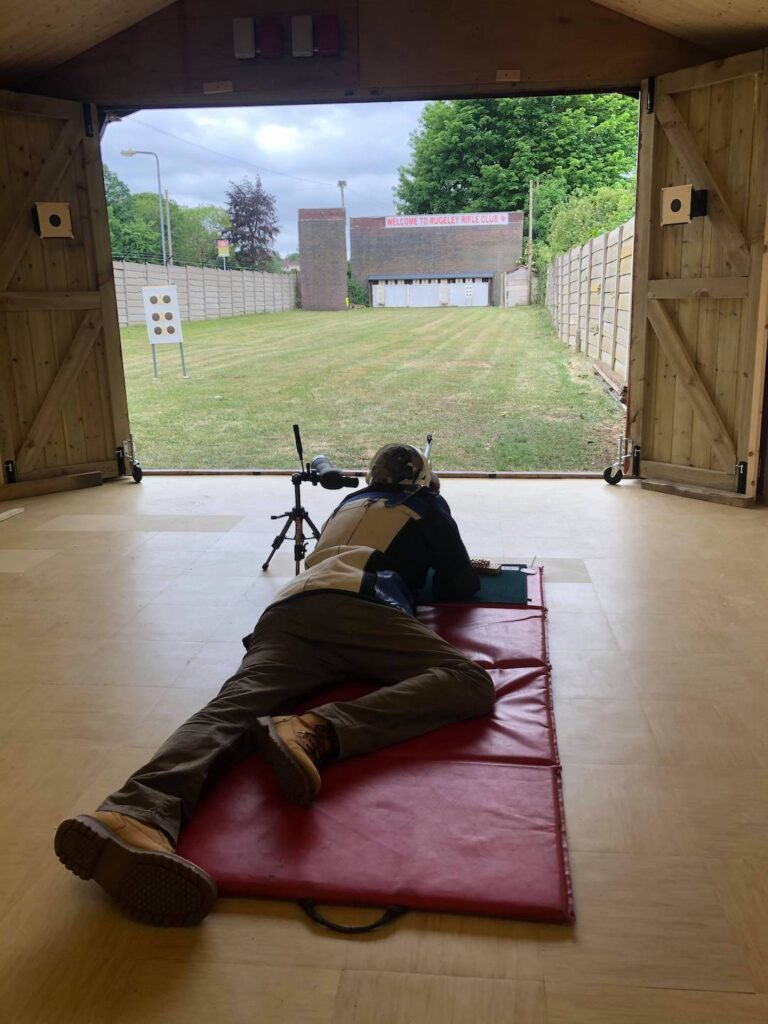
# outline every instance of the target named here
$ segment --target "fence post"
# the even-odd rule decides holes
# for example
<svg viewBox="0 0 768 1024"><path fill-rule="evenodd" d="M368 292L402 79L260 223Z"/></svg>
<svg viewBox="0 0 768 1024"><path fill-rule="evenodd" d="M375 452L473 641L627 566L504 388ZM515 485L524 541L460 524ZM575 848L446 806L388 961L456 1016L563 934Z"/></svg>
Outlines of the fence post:
<svg viewBox="0 0 768 1024"><path fill-rule="evenodd" d="M570 282L569 278L570 272L570 255L566 262L566 253L561 256L563 269L564 295L561 300L562 308L562 331L561 338L569 345L570 303Z"/></svg>
<svg viewBox="0 0 768 1024"><path fill-rule="evenodd" d="M623 237L623 229L625 225L621 224L618 229L616 275L616 279L614 291L614 315L612 337L611 342L610 369L615 372L615 360L617 344L619 304Z"/></svg>
<svg viewBox="0 0 768 1024"><path fill-rule="evenodd" d="M577 337L579 333L579 276L581 269L582 250L580 245L580 248L570 250L570 259L568 269L568 300L570 304L568 311L568 347L570 347L570 332L573 331L573 349L577 343ZM577 280L575 280L575 289L577 289L577 294L573 295L573 261L577 262ZM575 297L575 309L577 309L577 315L573 322L573 300Z"/></svg>
<svg viewBox="0 0 768 1024"><path fill-rule="evenodd" d="M549 300L550 314L555 324L557 324L559 309L559 304L557 300L557 290L559 283L559 279L557 275L557 261L555 261L552 267L552 281L547 273L547 288L549 291Z"/></svg>
<svg viewBox="0 0 768 1024"><path fill-rule="evenodd" d="M584 337L585 339L584 352L585 356L590 354L590 339L592 336L592 268L594 263L595 247L595 239L590 239L588 244L589 246L589 253L587 257L587 322L585 326Z"/></svg>
<svg viewBox="0 0 768 1024"><path fill-rule="evenodd" d="M566 266L565 259L566 253L560 253L560 341L564 341L567 346L568 341L566 328L568 308L567 305L568 299L568 274L570 271L570 264Z"/></svg>
<svg viewBox="0 0 768 1024"><path fill-rule="evenodd" d="M605 290L607 259L607 255L609 232L606 232L603 236L603 246L600 285L600 297L598 321L598 345L597 358L598 362L602 362L602 350L603 324L605 301Z"/></svg>
<svg viewBox="0 0 768 1024"><path fill-rule="evenodd" d="M560 269L557 263L557 257L552 264L555 270L555 274L553 279L552 292L553 307L554 311L553 318L555 329L559 336L560 310Z"/></svg>
<svg viewBox="0 0 768 1024"><path fill-rule="evenodd" d="M566 344L570 345L570 321L571 314L570 310L571 296L570 282L571 266L571 256L570 251L563 256L564 266L563 278L564 282L563 311L563 320L564 340Z"/></svg>
<svg viewBox="0 0 768 1024"><path fill-rule="evenodd" d="M575 348L577 352L581 352L581 335L582 313L582 278L583 256L584 246L579 246L577 250L577 310L576 331Z"/></svg>

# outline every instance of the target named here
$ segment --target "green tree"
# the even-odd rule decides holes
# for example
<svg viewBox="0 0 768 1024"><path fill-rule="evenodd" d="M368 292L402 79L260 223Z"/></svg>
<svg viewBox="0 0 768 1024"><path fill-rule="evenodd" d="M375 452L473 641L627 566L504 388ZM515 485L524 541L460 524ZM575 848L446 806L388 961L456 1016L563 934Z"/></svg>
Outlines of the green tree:
<svg viewBox="0 0 768 1024"><path fill-rule="evenodd" d="M129 224L130 230L143 247L143 253L135 257L127 256L122 258L136 258L151 262L162 262L162 246L160 228L158 196L156 192L140 192L131 195L131 207L132 215Z"/></svg>
<svg viewBox="0 0 768 1024"><path fill-rule="evenodd" d="M624 223L634 214L635 202L635 180L625 180L612 186L603 186L590 193L568 197L558 204L554 204L546 214L547 229L545 235L536 239L534 243L534 265L539 274L539 302L544 301L549 265L555 256L615 228ZM536 202L540 199L537 191Z"/></svg>
<svg viewBox="0 0 768 1024"><path fill-rule="evenodd" d="M159 227L157 225L157 211L155 215L155 225L151 225L145 218L136 216L135 199L128 187L117 175L105 166L104 177L112 250L115 258L133 260L159 259L160 247Z"/></svg>
<svg viewBox="0 0 768 1024"><path fill-rule="evenodd" d="M161 262L162 258L158 198L155 192L131 193L127 185L105 165L104 176L112 248L115 258L136 261ZM217 266L216 240L224 235L230 224L226 209L213 205L186 207L172 200L169 202L174 261L178 264Z"/></svg>
<svg viewBox="0 0 768 1024"><path fill-rule="evenodd" d="M241 183L230 182L227 194L227 211L231 222L226 234L230 241L240 266L258 269L268 269L275 255L274 242L279 230L274 196L267 193L258 176L252 181L246 177Z"/></svg>
<svg viewBox="0 0 768 1024"><path fill-rule="evenodd" d="M573 196L555 210L552 217L547 239L549 250L552 256L562 253L626 222L634 214L635 200L634 182L629 181L612 186L604 186L589 194Z"/></svg>
<svg viewBox="0 0 768 1024"><path fill-rule="evenodd" d="M115 172L111 171L108 166L104 165L103 172L107 206L110 213L117 220L124 220L130 218L131 193L128 187Z"/></svg>
<svg viewBox="0 0 768 1024"><path fill-rule="evenodd" d="M215 266L217 262L216 241L224 236L230 225L229 216L224 208L213 205L201 205L193 207L185 207L171 200L170 205L174 261L181 264L206 265Z"/></svg>
<svg viewBox="0 0 768 1024"><path fill-rule="evenodd" d="M542 217L550 215L553 207L571 193L593 191L600 186L613 184L632 171L635 164L638 109L637 99L616 94L444 101L431 102L423 109L418 130L411 134L411 163L399 169L399 183L393 191L399 213L466 212L485 210L513 210L527 208L528 181L538 179L549 203L543 206Z"/></svg>

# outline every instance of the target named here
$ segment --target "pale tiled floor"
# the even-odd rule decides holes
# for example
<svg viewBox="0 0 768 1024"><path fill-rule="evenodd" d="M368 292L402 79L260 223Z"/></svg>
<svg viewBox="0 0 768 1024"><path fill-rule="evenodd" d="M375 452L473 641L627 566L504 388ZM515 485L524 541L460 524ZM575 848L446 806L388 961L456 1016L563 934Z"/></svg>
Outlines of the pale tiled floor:
<svg viewBox="0 0 768 1024"><path fill-rule="evenodd" d="M226 478L147 478L141 487L124 481L91 491L27 500L24 515L0 523L0 823L0 923L3 932L0 1019L17 1024L192 1024L214 1020L276 1024L751 1024L768 1020L768 510L732 509L594 481L447 481L443 487L473 554L532 560L546 565L555 692L578 920L574 929L444 915L411 914L385 934L347 939L315 930L291 904L225 900L198 930L149 929L121 918L94 884L85 885L59 867L50 850L54 827L68 813L91 809L183 719L210 696L240 660L240 641L291 567L287 544L268 579L259 570L275 531L267 515L288 508L292 495L286 479ZM308 489L304 501L319 522L335 495Z"/></svg>

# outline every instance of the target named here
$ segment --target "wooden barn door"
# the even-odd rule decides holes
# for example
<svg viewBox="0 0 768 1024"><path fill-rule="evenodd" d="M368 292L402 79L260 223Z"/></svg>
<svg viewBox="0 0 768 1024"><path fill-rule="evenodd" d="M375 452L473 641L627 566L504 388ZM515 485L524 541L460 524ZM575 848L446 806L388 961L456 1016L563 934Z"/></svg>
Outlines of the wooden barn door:
<svg viewBox="0 0 768 1024"><path fill-rule="evenodd" d="M129 424L113 278L96 109L79 103L0 92L0 467L0 500L90 483L117 474L116 448L129 436ZM40 238L31 213L36 203L69 203L73 237Z"/></svg>
<svg viewBox="0 0 768 1024"><path fill-rule="evenodd" d="M673 483L678 491L692 486L756 496L766 348L766 195L768 191L768 91L766 87L766 51L759 51L668 74L644 84L642 95L632 326L630 355L628 432L639 449L639 476ZM663 187L688 184L707 193L707 213L685 223L661 227L661 191Z"/></svg>

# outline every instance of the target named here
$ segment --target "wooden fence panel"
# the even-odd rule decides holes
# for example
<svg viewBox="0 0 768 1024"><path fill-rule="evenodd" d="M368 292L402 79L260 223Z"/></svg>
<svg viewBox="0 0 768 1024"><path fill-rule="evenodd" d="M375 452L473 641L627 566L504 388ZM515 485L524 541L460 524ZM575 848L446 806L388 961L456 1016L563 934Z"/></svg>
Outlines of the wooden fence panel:
<svg viewBox="0 0 768 1024"><path fill-rule="evenodd" d="M206 315L204 291L204 282L203 269L196 267L185 267L186 272L189 307L189 319L193 321L206 320Z"/></svg>
<svg viewBox="0 0 768 1024"><path fill-rule="evenodd" d="M626 382L629 334L633 253L634 249L634 218L619 227L556 257L549 266L546 302L556 333L562 342L582 352L599 364L621 383Z"/></svg>
<svg viewBox="0 0 768 1024"><path fill-rule="evenodd" d="M195 267L187 266L171 266L171 283L177 287L181 319L194 321L267 312L285 311L296 308L298 303L298 275ZM119 322L121 326L145 322L141 289L149 285L162 285L168 281L167 271L160 265L114 261L113 266Z"/></svg>
<svg viewBox="0 0 768 1024"><path fill-rule="evenodd" d="M180 316L183 322L190 319L189 310L189 297L187 276L185 272L186 268L173 266L170 273L171 283L176 286L177 290Z"/></svg>

